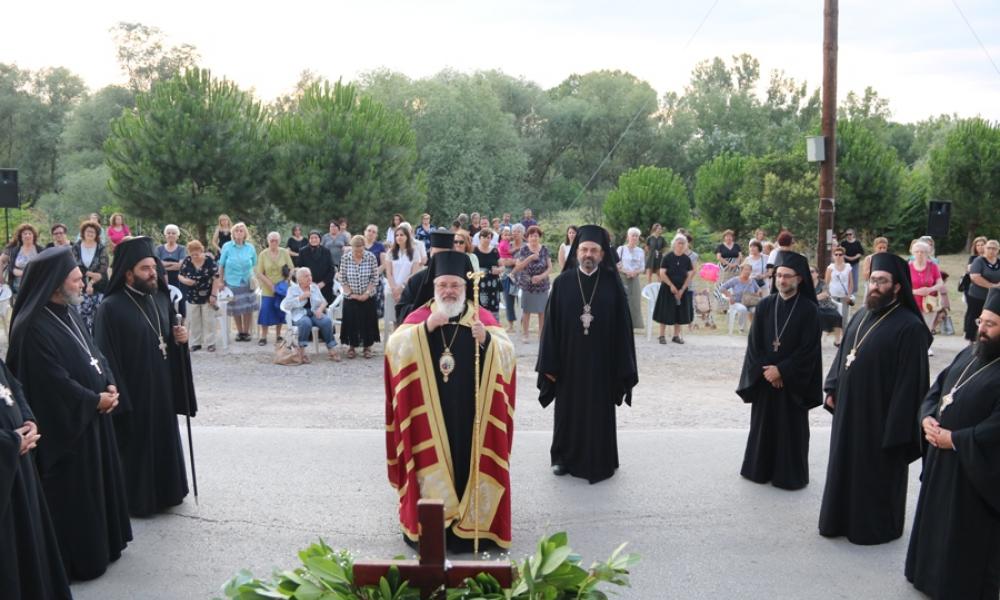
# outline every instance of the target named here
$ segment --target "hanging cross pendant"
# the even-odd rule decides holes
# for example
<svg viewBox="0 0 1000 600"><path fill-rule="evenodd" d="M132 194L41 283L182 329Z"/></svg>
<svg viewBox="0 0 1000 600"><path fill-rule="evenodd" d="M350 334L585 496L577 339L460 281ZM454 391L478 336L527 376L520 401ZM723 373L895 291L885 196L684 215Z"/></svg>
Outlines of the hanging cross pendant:
<svg viewBox="0 0 1000 600"><path fill-rule="evenodd" d="M585 304L583 307L583 314L581 314L580 319L583 324L584 330L584 335L589 335L589 328L594 318L591 312L591 308L589 304Z"/></svg>
<svg viewBox="0 0 1000 600"><path fill-rule="evenodd" d="M781 345L781 344L780 340L776 339L772 342L772 345L773 349L776 353L778 351Z"/></svg>
<svg viewBox="0 0 1000 600"><path fill-rule="evenodd" d="M163 356L164 361L168 358L167 349L167 345L162 335L159 335L159 342L158 346Z"/></svg>
<svg viewBox="0 0 1000 600"><path fill-rule="evenodd" d="M101 368L100 367L99 361L96 357L92 357L89 364L96 370L97 374L102 375L103 373Z"/></svg>
<svg viewBox="0 0 1000 600"><path fill-rule="evenodd" d="M846 358L845 365L845 369L850 367L856 358L856 352L852 349Z"/></svg>
<svg viewBox="0 0 1000 600"><path fill-rule="evenodd" d="M951 405L954 401L954 388L951 392L942 397L941 403L941 407L940 412L943 413L946 408Z"/></svg>
<svg viewBox="0 0 1000 600"><path fill-rule="evenodd" d="M0 385L0 398L2 398L7 406L9 407L14 405L14 401L12 391L6 386Z"/></svg>

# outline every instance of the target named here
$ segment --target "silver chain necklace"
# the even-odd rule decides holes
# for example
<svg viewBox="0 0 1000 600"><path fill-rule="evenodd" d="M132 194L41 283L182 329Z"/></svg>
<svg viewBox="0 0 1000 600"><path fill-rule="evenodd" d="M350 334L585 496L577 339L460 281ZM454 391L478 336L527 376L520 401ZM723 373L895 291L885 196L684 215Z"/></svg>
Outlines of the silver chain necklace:
<svg viewBox="0 0 1000 600"><path fill-rule="evenodd" d="M775 338L772 344L773 349L776 353L781 345L780 339L788 325L802 293L797 293L796 298L783 325L779 332L778 323L778 306L777 302L775 303L774 316L774 324Z"/></svg>
<svg viewBox="0 0 1000 600"><path fill-rule="evenodd" d="M99 360L93 355L88 344L86 343L86 339L71 316L69 318L74 328L71 328L50 309L46 306L43 308L65 329L90 358L89 363L95 370L98 375L103 375Z"/></svg>
<svg viewBox="0 0 1000 600"><path fill-rule="evenodd" d="M158 338L158 347L162 354L163 360L168 360L167 347L162 331L162 324L158 309L155 304L155 299L153 302L153 311L156 315L157 325L154 327L148 315L135 298L126 290L125 295L129 297L146 320L149 326L156 334ZM150 296L143 295L147 297L152 297ZM142 293L135 290L138 293Z"/></svg>

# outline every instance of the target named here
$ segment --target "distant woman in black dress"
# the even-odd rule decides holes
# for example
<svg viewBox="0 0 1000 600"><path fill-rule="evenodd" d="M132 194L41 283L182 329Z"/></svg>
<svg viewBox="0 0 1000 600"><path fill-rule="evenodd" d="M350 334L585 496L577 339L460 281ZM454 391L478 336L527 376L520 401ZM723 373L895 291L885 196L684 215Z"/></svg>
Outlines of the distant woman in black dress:
<svg viewBox="0 0 1000 600"><path fill-rule="evenodd" d="M674 334L672 338L673 343L684 344L681 334L681 326L691 323L693 313L691 295L686 293L690 287L694 274L693 264L686 252L688 244L686 237L682 235L676 235L671 243L672 251L664 255L659 268L659 277L661 284L654 310L653 319L660 324L659 343L666 344L665 331L667 325L673 325Z"/></svg>

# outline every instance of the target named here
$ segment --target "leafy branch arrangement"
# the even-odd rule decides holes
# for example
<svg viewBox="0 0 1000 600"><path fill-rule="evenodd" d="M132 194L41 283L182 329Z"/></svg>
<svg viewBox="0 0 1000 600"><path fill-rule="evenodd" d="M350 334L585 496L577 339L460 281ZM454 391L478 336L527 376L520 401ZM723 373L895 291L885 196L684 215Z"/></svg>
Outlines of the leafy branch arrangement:
<svg viewBox="0 0 1000 600"><path fill-rule="evenodd" d="M618 547L607 561L593 564L588 570L580 567L581 557L571 551L566 533L561 532L540 541L536 552L517 566L517 576L511 589L505 591L492 576L485 574L466 579L460 588L437 591L432 597L437 600L606 600L609 596L597 587L603 584L629 588L629 568L640 560L637 554L623 554L625 543ZM294 570L275 572L269 581L258 580L248 571L242 570L223 586L222 591L226 599L243 600L419 600L419 591L404 581L395 567L375 586L358 587L353 584L353 558L348 552L334 550L321 540L298 553L302 566Z"/></svg>

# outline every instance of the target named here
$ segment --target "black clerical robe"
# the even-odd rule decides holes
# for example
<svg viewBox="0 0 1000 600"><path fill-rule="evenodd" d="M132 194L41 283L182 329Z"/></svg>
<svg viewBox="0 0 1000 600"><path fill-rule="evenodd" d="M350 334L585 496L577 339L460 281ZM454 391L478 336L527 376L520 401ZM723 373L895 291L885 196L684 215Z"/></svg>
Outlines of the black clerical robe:
<svg viewBox="0 0 1000 600"><path fill-rule="evenodd" d="M853 543L867 545L884 543L901 537L904 526L908 465L920 455L919 409L928 389L929 375L927 353L930 337L923 319L904 307L896 304L878 311L861 310L851 319L823 389L835 398L827 475L819 522L820 534L828 537L845 536ZM845 366L856 339L861 343L851 367Z"/></svg>
<svg viewBox="0 0 1000 600"><path fill-rule="evenodd" d="M21 436L14 432L28 420L35 420L18 383L0 361L0 383L5 389L0 396L0 559L0 597L13 600L59 600L71 598L68 582L59 552L57 539L37 474L32 454L20 455Z"/></svg>
<svg viewBox="0 0 1000 600"><path fill-rule="evenodd" d="M129 512L136 516L147 516L181 503L188 492L181 440L176 415L196 412L189 362L181 347L175 343L171 325L175 322L166 292L158 291L152 295L140 295L126 288L106 297L99 307L95 320L95 340L110 363L116 376L120 405L112 415L125 477ZM155 329L159 329L166 344L168 358L164 359ZM153 306L160 315L158 321Z"/></svg>
<svg viewBox="0 0 1000 600"><path fill-rule="evenodd" d="M607 269L601 268L589 277L574 269L563 272L553 282L546 308L537 364L539 399L543 407L555 401L554 430L550 452L552 464L566 468L570 474L595 483L613 476L619 465L616 432L616 406L624 402L631 404L631 390L638 382L633 332L627 299L617 274ZM587 334L581 320L585 298L591 301L592 320ZM554 383L545 374L555 375Z"/></svg>
<svg viewBox="0 0 1000 600"><path fill-rule="evenodd" d="M750 331L737 394L747 403L752 403L750 429L741 472L741 476L758 483L770 482L776 487L795 490L805 487L809 481L808 464L809 438L808 411L822 403L821 331L816 304L800 293L786 300L779 295L766 296L757 306ZM763 366L775 365L781 373L783 388L775 388L764 377Z"/></svg>
<svg viewBox="0 0 1000 600"><path fill-rule="evenodd" d="M82 319L65 305L49 304L48 311L40 311L32 322L11 368L22 383L43 437L36 451L38 470L56 531L65 569L71 579L84 580L101 576L110 562L117 560L132 537L122 470L111 416L97 412L100 393L116 382L108 363L92 339ZM92 355L98 362L97 369L90 363ZM83 339L74 336L69 332L82 333Z"/></svg>
<svg viewBox="0 0 1000 600"><path fill-rule="evenodd" d="M996 599L1000 594L1000 362L970 378L972 374L986 363L975 357L973 348L967 347L939 376L927 395L920 412L920 420L930 415L939 420L941 427L952 431L953 450L938 449L926 443L921 487L906 562L906 577L920 590L937 599ZM941 400L954 386L964 370L964 383L953 396L955 401L942 411Z"/></svg>
<svg viewBox="0 0 1000 600"><path fill-rule="evenodd" d="M396 320L396 324L403 323L409 314L414 311L417 307L415 303L420 290L424 285L431 269L422 269L410 277L407 281L401 294L399 302L395 303Z"/></svg>

